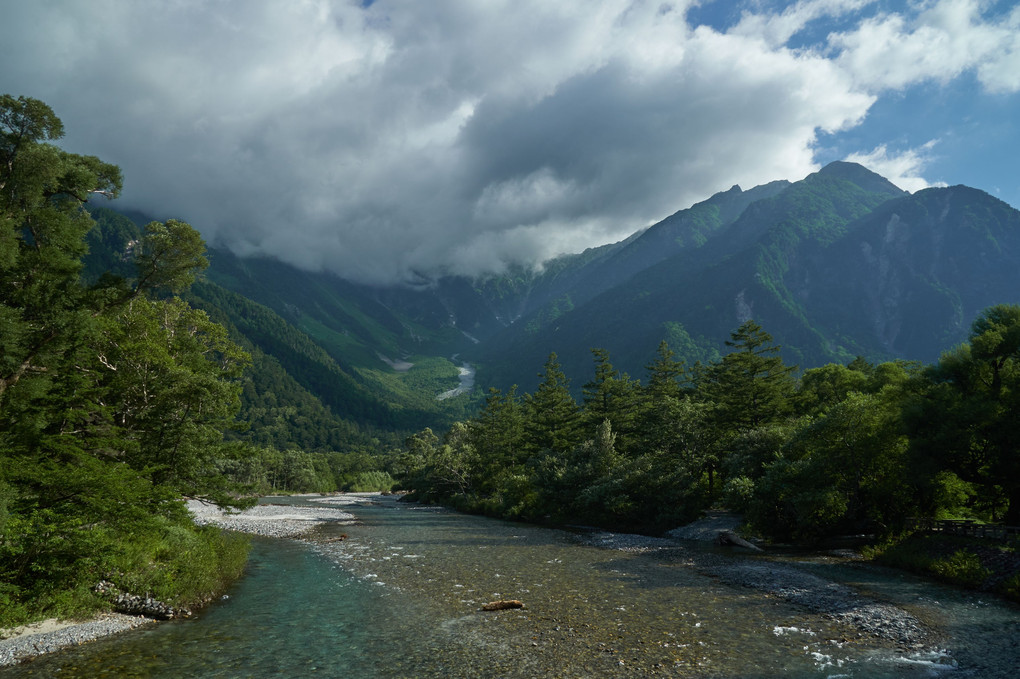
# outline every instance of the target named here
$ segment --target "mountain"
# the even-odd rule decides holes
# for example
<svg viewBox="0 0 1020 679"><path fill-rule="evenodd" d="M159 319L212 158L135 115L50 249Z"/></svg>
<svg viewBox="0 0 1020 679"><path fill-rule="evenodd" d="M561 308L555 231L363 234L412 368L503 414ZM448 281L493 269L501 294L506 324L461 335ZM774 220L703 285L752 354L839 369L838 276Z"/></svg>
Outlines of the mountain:
<svg viewBox="0 0 1020 679"><path fill-rule="evenodd" d="M479 386L533 388L546 357L554 350L576 389L592 374L591 347L608 348L614 365L638 378L663 338L689 363L718 359L731 330L752 317L782 344L785 361L805 369L833 361L904 359L930 361L963 338L977 312L991 304L1020 301L1020 212L980 190L961 186L927 189L910 195L861 165L837 161L798 182L778 181L745 190L734 186L615 243L557 258L536 269L518 267L480 279L443 277L414 288L361 286L329 273L303 271L270 259L242 259L224 250L210 249L211 266L189 299L227 326L256 358L259 375L246 390L246 406L261 428L299 428L315 420L314 447L335 447L337 437L361 440L446 423L474 407L482 392L441 401L436 397L457 385L462 360L477 366ZM97 243L90 261L94 274L117 266L140 221L97 209ZM295 398L303 404L301 416L278 410ZM330 435L327 421L336 421L343 435Z"/></svg>
<svg viewBox="0 0 1020 679"><path fill-rule="evenodd" d="M311 450L341 450L378 447L380 439L396 445L405 433L427 426L444 426L469 408L469 396L439 401L436 396L458 386L458 367L450 360L429 352L436 345L451 346L444 328L429 329L397 316L373 300L366 291L332 276L307 273L271 260L241 260L224 251L209 250L210 267L183 297L230 331L231 338L252 355L253 365L243 386L241 419L250 425L249 439L282 449L293 446ZM93 281L106 272L130 278L127 254L149 218L133 214L134 220L108 208L92 209L95 225L88 237L90 250L82 276Z"/></svg>
<svg viewBox="0 0 1020 679"><path fill-rule="evenodd" d="M794 184L776 183L745 192L761 198L750 201L731 222L718 224L702 238L688 238L673 253L532 333L510 327L490 344L491 351L482 357L498 384L521 380L522 389L531 386L532 381L514 369L514 361L539 367L548 351L556 351L567 375L586 375L590 370L589 347L608 348L616 366L638 376L663 338L689 360L712 360L723 348L722 342L739 323L753 317L786 345L786 358L794 363L815 364L844 359L847 353L827 346L827 338L819 334L785 285L785 276L807 245L831 243L844 235L850 223L904 192L858 165L837 162ZM696 223L703 203L650 228L643 237L662 240L658 233L675 223ZM706 202L725 200L723 193Z"/></svg>
<svg viewBox="0 0 1020 679"><path fill-rule="evenodd" d="M948 348L962 341L976 315L989 305L1020 302L1020 212L985 192L963 186L927 189L884 204L852 225L847 235L828 246L806 249L800 265L786 275L786 283L815 325L826 337L837 338L849 351L865 355L914 358L930 362Z"/></svg>

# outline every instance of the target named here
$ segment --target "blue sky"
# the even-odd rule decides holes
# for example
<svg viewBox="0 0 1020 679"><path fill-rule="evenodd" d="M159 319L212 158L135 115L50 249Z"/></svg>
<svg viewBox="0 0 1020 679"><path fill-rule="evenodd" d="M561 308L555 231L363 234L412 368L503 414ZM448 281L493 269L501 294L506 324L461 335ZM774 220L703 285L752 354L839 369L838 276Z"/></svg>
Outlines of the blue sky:
<svg viewBox="0 0 1020 679"><path fill-rule="evenodd" d="M120 164L127 180L121 206L191 221L209 241L244 254L262 254L374 284L452 273L484 274L514 263L528 264L618 239L735 183L745 188L777 179L799 180L832 160L856 160L910 191L941 184L968 184L1020 207L1020 132L1020 5L1006 0L702 0L517 0L510 2L467 0L302 0L40 0L6 3L0 31L0 91L47 101L65 123L64 147Z"/></svg>

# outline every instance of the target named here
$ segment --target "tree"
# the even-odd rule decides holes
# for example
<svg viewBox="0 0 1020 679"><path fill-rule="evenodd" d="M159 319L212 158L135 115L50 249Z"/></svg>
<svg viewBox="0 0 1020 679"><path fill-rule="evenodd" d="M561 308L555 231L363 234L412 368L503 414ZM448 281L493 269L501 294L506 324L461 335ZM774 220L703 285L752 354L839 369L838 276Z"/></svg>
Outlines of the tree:
<svg viewBox="0 0 1020 679"><path fill-rule="evenodd" d="M525 398L524 409L526 423L525 440L529 452L533 455L546 451L561 453L568 451L579 442L580 411L569 390L569 381L561 369L555 353L550 353L543 370L539 375L542 379L536 391Z"/></svg>
<svg viewBox="0 0 1020 679"><path fill-rule="evenodd" d="M240 377L250 363L249 356L229 340L225 328L210 321L204 312L195 310L179 299L156 301L142 297L129 303L115 315L104 318L102 338L91 373L97 376L96 389L104 395L104 415L121 433L122 449L108 453L138 469L146 469L154 483L171 487L181 494L223 501L222 476L215 471L214 460L231 456L234 446L223 442L223 431L236 426L235 417L240 408ZM100 431L109 444L111 428L105 425Z"/></svg>
<svg viewBox="0 0 1020 679"><path fill-rule="evenodd" d="M796 367L785 365L779 355L781 347L773 343L773 338L752 320L748 320L736 329L725 344L733 350L700 374L697 386L697 397L711 406L711 421L716 443L714 454L705 456L709 483L709 494L714 495L716 487L715 476L725 465L726 458L730 454L732 441L756 429L777 423L788 414L795 383L792 374Z"/></svg>
<svg viewBox="0 0 1020 679"><path fill-rule="evenodd" d="M803 414L817 415L833 405L840 402L851 392L867 390L870 374L874 372L874 366L869 366L870 371L866 372L837 364L830 364L805 371L798 386L796 394L793 399L796 410Z"/></svg>
<svg viewBox="0 0 1020 679"><path fill-rule="evenodd" d="M47 142L61 137L63 126L50 108L36 99L0 97L0 497L5 525L0 540L0 619L31 602L40 610L66 604L67 597L84 597L97 579L132 568L155 574L168 557L158 555L160 535L186 535L198 551L218 548L198 535L180 499L185 492L235 504L215 462L237 450L222 443L223 428L231 424L238 407L238 376L248 358L227 339L225 331L176 298L158 300L148 294L158 286L180 291L204 263L202 238L185 222L152 223L136 248L139 277L131 284L110 274L91 286L80 276L92 221L84 206L92 196L116 197L121 185L120 169L93 157L68 153Z"/></svg>
<svg viewBox="0 0 1020 679"><path fill-rule="evenodd" d="M797 366L786 366L779 354L781 347L773 343L773 338L751 319L738 327L725 344L733 350L708 369L705 380L700 386L706 399L716 404L716 419L721 431L728 432L751 429L770 423L784 416L789 410L789 401L795 385L792 375Z"/></svg>
<svg viewBox="0 0 1020 679"><path fill-rule="evenodd" d="M969 342L946 354L926 374L932 387L916 399L907 414L907 424L912 436L915 461L923 465L926 460L937 460L936 466L951 471L964 481L976 484L981 489L980 498L989 517L995 519L1003 515L1009 525L1020 525L1020 457L1017 453L1016 432L1020 430L1020 305L997 305L984 310L972 324Z"/></svg>
<svg viewBox="0 0 1020 679"><path fill-rule="evenodd" d="M82 206L92 195L117 196L121 185L120 170L93 157L69 154L45 142L62 136L63 128L51 109L38 100L1 95L0 100L0 296L0 408L11 396L8 391L24 379L40 378L27 389L44 388L56 365L80 344L88 330L88 320L98 300L96 295L80 286L77 277L85 250L84 238L92 223Z"/></svg>
<svg viewBox="0 0 1020 679"><path fill-rule="evenodd" d="M679 398L684 390L682 385L687 381L688 375L684 362L675 359L675 354L665 340L658 345L656 357L646 368L648 378L647 385L644 390L646 398L653 401L668 397Z"/></svg>
<svg viewBox="0 0 1020 679"><path fill-rule="evenodd" d="M198 232L182 221L171 219L164 222L151 222L146 226L144 235L135 249L135 265L138 273L133 288L133 297L148 289L165 289L177 294L194 283L196 272L208 267L208 261L204 256L204 244Z"/></svg>
<svg viewBox="0 0 1020 679"><path fill-rule="evenodd" d="M600 348L591 349L595 362L595 374L593 380L583 385L583 413L586 431L594 431L608 420L613 430L620 439L618 447L625 451L628 447L627 442L636 428L636 422L638 399L638 385L630 379L628 375L619 373L611 364L608 350Z"/></svg>
<svg viewBox="0 0 1020 679"><path fill-rule="evenodd" d="M656 359L646 367L648 377L647 386L643 387L639 418L639 430L641 441L645 449L658 450L668 450L673 447L674 419L674 412L683 394L681 383L687 376L683 362L674 360L674 354L663 340L658 347Z"/></svg>
<svg viewBox="0 0 1020 679"><path fill-rule="evenodd" d="M467 426L465 433L468 443L477 454L475 475L477 489L490 493L498 483L501 472L523 465L525 454L525 431L522 407L514 386L505 394L494 388L490 390L485 405L477 416Z"/></svg>

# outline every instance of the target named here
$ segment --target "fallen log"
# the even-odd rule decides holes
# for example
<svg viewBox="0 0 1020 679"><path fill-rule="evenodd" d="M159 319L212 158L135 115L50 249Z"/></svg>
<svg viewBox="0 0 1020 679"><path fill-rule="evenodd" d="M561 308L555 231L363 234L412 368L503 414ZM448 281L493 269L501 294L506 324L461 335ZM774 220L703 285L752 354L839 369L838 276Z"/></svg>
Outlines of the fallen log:
<svg viewBox="0 0 1020 679"><path fill-rule="evenodd" d="M346 533L344 533L337 537L327 538L320 540L320 542L324 543L341 542L347 540L348 536Z"/></svg>
<svg viewBox="0 0 1020 679"><path fill-rule="evenodd" d="M742 538L733 532L728 530L719 531L717 538L718 544L725 546L736 546L746 548L755 551L762 552L763 550L759 547Z"/></svg>
<svg viewBox="0 0 1020 679"><path fill-rule="evenodd" d="M486 611L496 611L514 609L520 609L524 608L523 602L516 600L499 600L487 603L482 606L481 610Z"/></svg>

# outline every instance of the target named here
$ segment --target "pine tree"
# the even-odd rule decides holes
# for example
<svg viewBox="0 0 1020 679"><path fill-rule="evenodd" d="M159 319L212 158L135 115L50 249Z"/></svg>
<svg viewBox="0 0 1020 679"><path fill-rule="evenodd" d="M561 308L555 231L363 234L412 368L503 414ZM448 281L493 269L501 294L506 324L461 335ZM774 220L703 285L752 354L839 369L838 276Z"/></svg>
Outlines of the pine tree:
<svg viewBox="0 0 1020 679"><path fill-rule="evenodd" d="M781 347L773 343L773 338L752 320L748 320L732 333L726 344L732 351L710 367L699 387L705 399L716 404L715 421L722 433L748 430L774 422L788 413L795 383L792 373L797 367L785 365L780 355Z"/></svg>
<svg viewBox="0 0 1020 679"><path fill-rule="evenodd" d="M569 381L561 369L556 353L551 353L544 366L543 372L538 375L543 379L534 393L526 396L524 408L526 426L525 441L529 453L534 456L544 452L563 453L572 449L580 440L580 411L569 390Z"/></svg>
<svg viewBox="0 0 1020 679"><path fill-rule="evenodd" d="M595 362L595 378L583 386L583 420L586 432L594 436L596 429L608 420L617 437L617 449L623 451L629 450L637 425L636 421L639 404L639 395L638 384L631 380L627 374L622 374L613 367L607 350L600 348L591 349Z"/></svg>
<svg viewBox="0 0 1020 679"><path fill-rule="evenodd" d="M491 387L484 407L468 426L470 444L477 458L477 469L471 472L476 481L475 485L482 493L491 491L501 472L523 464L526 455L524 417L520 400L516 394L516 385L506 393Z"/></svg>

